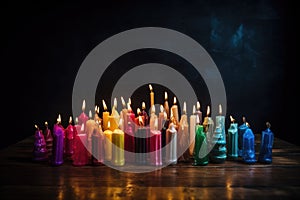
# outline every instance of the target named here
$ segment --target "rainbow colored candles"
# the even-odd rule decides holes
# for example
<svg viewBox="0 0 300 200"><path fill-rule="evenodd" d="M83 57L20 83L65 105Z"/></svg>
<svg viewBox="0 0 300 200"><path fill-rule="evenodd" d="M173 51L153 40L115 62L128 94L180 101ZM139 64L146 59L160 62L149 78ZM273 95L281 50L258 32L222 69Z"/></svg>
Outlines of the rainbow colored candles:
<svg viewBox="0 0 300 200"><path fill-rule="evenodd" d="M175 127L175 125L172 121L172 123L170 123L169 127L166 131L166 163L169 164L177 164L177 131Z"/></svg>
<svg viewBox="0 0 300 200"><path fill-rule="evenodd" d="M44 136L42 132L37 125L35 125L36 129L35 134L34 146L33 151L33 160L36 161L44 161L48 159L48 151L46 146L46 142L44 138Z"/></svg>
<svg viewBox="0 0 300 200"><path fill-rule="evenodd" d="M249 128L247 128L244 133L243 135L242 152L242 159L245 163L250 164L252 164L256 162L255 151L255 137L251 129Z"/></svg>
<svg viewBox="0 0 300 200"><path fill-rule="evenodd" d="M238 124L233 121L235 121L231 115L230 117L231 123L229 128L228 131L228 154L227 154L229 159L237 159L238 157Z"/></svg>
<svg viewBox="0 0 300 200"><path fill-rule="evenodd" d="M196 129L195 140L194 154L193 152L194 157L194 161L193 165L196 166L201 165L199 166L207 165L209 161L208 149L208 145L206 137L206 135L203 130L203 125L200 125L199 118L197 115L196 120L196 124L197 122L195 129Z"/></svg>
<svg viewBox="0 0 300 200"><path fill-rule="evenodd" d="M272 151L274 138L274 134L273 133L270 129L271 126L269 122L267 122L266 125L267 125L267 129L263 131L262 132L261 139L260 150L258 160L261 163L269 164L272 163Z"/></svg>
<svg viewBox="0 0 300 200"><path fill-rule="evenodd" d="M59 116L57 120L57 122L54 126L53 131L53 148L51 164L55 166L57 166L63 164L64 160L64 156L63 158L64 152L64 131L62 125L60 124L61 122L61 118L59 114Z"/></svg>

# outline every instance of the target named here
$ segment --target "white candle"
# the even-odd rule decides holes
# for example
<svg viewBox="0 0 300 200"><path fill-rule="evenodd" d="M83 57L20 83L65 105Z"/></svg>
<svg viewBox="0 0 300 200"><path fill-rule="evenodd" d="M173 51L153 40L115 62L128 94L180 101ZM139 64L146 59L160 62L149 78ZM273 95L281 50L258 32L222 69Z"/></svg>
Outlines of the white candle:
<svg viewBox="0 0 300 200"><path fill-rule="evenodd" d="M195 133L196 129L195 131L196 125L196 108L194 104L193 108L193 112L191 116L190 114L190 126L189 133L190 131L189 140L189 152L190 156L193 156L194 152L195 140Z"/></svg>

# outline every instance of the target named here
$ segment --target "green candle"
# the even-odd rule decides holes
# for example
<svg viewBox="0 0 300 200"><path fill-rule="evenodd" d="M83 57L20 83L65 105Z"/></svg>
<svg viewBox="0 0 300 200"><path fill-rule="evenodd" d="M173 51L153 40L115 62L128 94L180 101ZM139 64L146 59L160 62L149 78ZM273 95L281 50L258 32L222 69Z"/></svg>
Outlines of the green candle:
<svg viewBox="0 0 300 200"><path fill-rule="evenodd" d="M208 145L206 137L206 135L203 131L203 125L200 125L199 122L199 118L197 115L197 121L195 138L194 157L194 161L193 165L197 166L198 165L207 165L208 163L209 158L208 157Z"/></svg>
<svg viewBox="0 0 300 200"><path fill-rule="evenodd" d="M228 130L228 155L229 159L237 159L238 157L238 124L233 121L235 121L233 117L231 116L230 115L231 122L230 126Z"/></svg>

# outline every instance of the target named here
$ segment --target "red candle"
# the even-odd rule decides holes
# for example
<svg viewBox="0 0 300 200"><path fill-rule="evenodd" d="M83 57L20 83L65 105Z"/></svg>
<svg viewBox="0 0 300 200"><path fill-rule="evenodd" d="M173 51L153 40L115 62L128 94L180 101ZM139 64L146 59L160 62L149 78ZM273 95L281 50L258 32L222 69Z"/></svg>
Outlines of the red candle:
<svg viewBox="0 0 300 200"><path fill-rule="evenodd" d="M71 163L75 166L83 166L88 164L89 163L88 152L86 148L87 142L87 135L85 131L84 124L81 125L76 127L81 129L77 130L78 133L75 138L74 143L74 152L72 157L73 161L73 163Z"/></svg>
<svg viewBox="0 0 300 200"><path fill-rule="evenodd" d="M85 124L85 123L88 119L88 117L85 113L85 108L86 104L84 99L83 101L82 108L82 112L78 117L78 122L80 125Z"/></svg>

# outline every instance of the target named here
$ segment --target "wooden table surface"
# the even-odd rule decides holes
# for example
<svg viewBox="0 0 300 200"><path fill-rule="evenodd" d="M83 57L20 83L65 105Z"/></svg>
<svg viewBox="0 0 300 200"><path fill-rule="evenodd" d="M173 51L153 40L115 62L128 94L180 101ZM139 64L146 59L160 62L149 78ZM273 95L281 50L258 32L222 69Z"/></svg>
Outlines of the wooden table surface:
<svg viewBox="0 0 300 200"><path fill-rule="evenodd" d="M32 159L33 137L30 137L18 143L0 151L1 166L0 164L1 173L0 196L1 199L27 199L31 200L36 199L42 200L49 199L157 199L255 199L299 199L300 195L300 147L289 143L275 137L273 148L273 160L272 164L263 164L257 163L250 165L237 161L227 161L221 164L214 164L210 163L206 166L192 166L191 163L179 163L176 165L171 165L155 171L144 173L132 173L124 172L105 166L92 166L74 167L70 162L66 162L61 166L54 167L45 162L41 163L33 162ZM260 144L256 141L256 147Z"/></svg>

